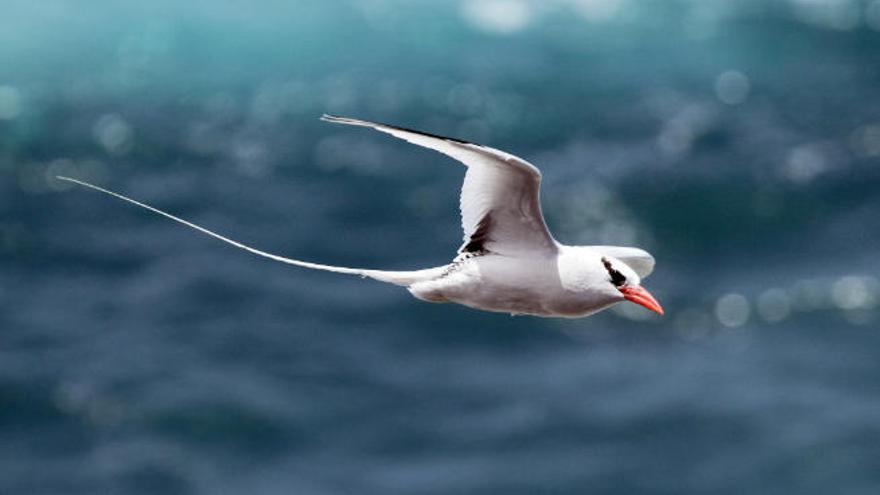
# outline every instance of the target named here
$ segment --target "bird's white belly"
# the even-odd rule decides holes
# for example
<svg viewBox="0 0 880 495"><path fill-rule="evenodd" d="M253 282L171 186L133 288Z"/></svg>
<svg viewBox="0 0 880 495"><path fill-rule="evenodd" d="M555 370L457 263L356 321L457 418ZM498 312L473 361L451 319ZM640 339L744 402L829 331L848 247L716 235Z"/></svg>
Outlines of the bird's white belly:
<svg viewBox="0 0 880 495"><path fill-rule="evenodd" d="M409 289L415 297L432 302L452 302L482 310L542 316L583 316L603 309L615 301L605 303L584 299L583 295L567 290L560 282L555 258L524 259L494 255L487 255L468 260L456 265L445 275L433 280L413 284Z"/></svg>

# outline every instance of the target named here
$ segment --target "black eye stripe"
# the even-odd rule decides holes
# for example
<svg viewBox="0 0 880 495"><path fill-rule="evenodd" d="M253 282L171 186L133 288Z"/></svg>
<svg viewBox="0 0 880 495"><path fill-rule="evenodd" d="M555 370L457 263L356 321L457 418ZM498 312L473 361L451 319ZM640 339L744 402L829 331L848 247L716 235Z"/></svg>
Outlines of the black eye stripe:
<svg viewBox="0 0 880 495"><path fill-rule="evenodd" d="M624 285L626 282L626 277L619 272L618 270L614 269L610 262L607 258L603 257L602 262L606 270L610 274L612 284L618 287Z"/></svg>

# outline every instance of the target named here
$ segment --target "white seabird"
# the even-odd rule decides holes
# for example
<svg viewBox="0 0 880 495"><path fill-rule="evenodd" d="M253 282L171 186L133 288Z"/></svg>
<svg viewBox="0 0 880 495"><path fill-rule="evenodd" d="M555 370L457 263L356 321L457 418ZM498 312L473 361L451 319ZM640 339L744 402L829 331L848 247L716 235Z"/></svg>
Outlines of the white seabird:
<svg viewBox="0 0 880 495"><path fill-rule="evenodd" d="M557 242L549 232L543 217L539 200L541 173L535 166L522 159L494 148L395 126L324 114L321 119L330 122L369 127L417 145L435 150L459 161L467 167L460 198L460 209L464 241L452 262L438 267L409 271L391 271L340 267L297 260L261 251L123 195L80 180L61 176L57 178L108 194L188 226L222 241L260 256L284 263L308 268L362 276L405 287L418 299L433 302L452 302L482 310L549 317L579 317L589 315L620 302L629 301L663 315L663 310L657 300L639 284L653 270L655 259L644 250L632 247L606 246L569 246Z"/></svg>

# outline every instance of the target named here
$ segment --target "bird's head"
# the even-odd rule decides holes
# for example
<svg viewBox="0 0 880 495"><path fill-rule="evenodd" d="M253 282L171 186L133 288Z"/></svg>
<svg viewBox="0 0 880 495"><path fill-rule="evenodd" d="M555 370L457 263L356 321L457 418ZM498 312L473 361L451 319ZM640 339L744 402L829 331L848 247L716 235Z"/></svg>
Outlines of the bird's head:
<svg viewBox="0 0 880 495"><path fill-rule="evenodd" d="M629 266L625 263L615 258L608 256L602 256L600 260L604 269L607 274L607 291L615 296L614 297L629 301L642 306L661 315L664 314L662 307L650 293L640 285L641 280L638 274Z"/></svg>

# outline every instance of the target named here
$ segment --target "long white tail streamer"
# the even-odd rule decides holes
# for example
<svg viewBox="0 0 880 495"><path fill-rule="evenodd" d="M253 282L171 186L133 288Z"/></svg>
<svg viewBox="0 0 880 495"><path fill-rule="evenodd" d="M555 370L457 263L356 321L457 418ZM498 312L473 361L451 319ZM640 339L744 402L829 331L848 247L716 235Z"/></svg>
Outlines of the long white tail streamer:
<svg viewBox="0 0 880 495"><path fill-rule="evenodd" d="M143 203L121 194L80 180L64 176L56 176L57 179L77 184L114 197L145 209L187 226L231 245L259 256L283 263L307 268L368 277L381 281L405 286L430 277L434 272L441 273L443 267L412 271L389 271L342 267L308 262L272 254L249 246L221 235L205 228L149 205Z"/></svg>

